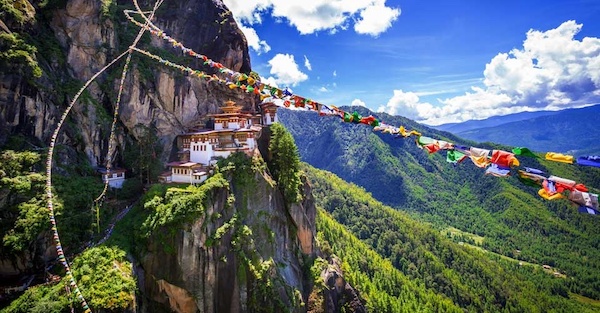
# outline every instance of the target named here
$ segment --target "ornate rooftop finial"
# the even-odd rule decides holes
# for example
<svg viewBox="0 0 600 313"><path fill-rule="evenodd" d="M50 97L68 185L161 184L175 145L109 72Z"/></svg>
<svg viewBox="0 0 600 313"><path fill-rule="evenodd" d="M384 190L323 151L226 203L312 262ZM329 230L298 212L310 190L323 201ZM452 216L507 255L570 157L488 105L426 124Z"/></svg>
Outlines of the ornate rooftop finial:
<svg viewBox="0 0 600 313"><path fill-rule="evenodd" d="M238 113L242 110L242 106L236 106L234 101L230 100L229 100L225 102L225 106L221 107L221 108L224 113Z"/></svg>

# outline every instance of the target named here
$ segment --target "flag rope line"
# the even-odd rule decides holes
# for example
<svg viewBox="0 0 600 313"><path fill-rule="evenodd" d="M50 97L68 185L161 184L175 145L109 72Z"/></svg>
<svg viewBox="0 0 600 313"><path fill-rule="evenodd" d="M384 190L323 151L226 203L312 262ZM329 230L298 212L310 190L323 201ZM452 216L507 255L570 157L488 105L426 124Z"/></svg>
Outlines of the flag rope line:
<svg viewBox="0 0 600 313"><path fill-rule="evenodd" d="M218 70L232 78L235 82L219 78L215 75L208 75L203 72L164 59L147 51L136 48L134 50L156 60L160 63L180 70L194 76L224 83L232 89L239 88L246 92L260 95L261 100L271 97L275 105L291 109L302 109L319 112L320 115L328 115L339 116L343 121L358 124L366 124L372 127L374 131L380 131L398 136L407 137L414 136L418 145L429 153L433 153L442 150L448 150L447 161L456 164L468 157L472 160L475 165L482 168L487 168L485 174L500 177L509 176L511 167L520 165L515 155L538 157L526 148L515 148L512 153L499 150L490 151L485 149L462 147L449 142L423 136L415 130L407 131L403 126L397 127L385 124L373 116L363 117L356 112L351 114L333 106L329 106L292 94L287 88L283 90L264 84L248 75L234 71L187 47L150 22L150 33L170 43L175 48L181 49L183 54L204 60L204 64ZM552 152L547 152L544 159L559 162L573 164L574 157ZM558 199L560 195L552 186L548 187L544 184L539 184L545 187L537 193L543 198L549 200ZM582 184L570 183L562 186L576 195L578 191L587 194L588 189ZM132 13L140 14L148 23L148 19L138 7L138 11L124 10L125 14L130 21L138 26L143 25L131 16ZM593 157L584 157L585 164L580 157L577 164L594 166L599 160ZM553 176L543 178L545 182L555 182L566 179ZM519 171L519 180L524 179L525 175ZM593 208L597 210L598 206L594 204ZM594 194L588 194L594 197L598 196Z"/></svg>
<svg viewBox="0 0 600 313"><path fill-rule="evenodd" d="M69 286L75 296L80 302L81 306L85 313L92 313L87 302L83 296L78 286L62 247L55 217L54 208L52 186L52 169L54 150L59 133L68 115L81 95L95 79L119 60L127 54L129 61L133 50L129 48L114 59L97 72L89 79L86 82L75 95L73 99L63 113L54 131L50 141L49 150L47 155L46 174L46 187L47 205L53 238L57 254L57 258L61 263L65 269L66 276ZM120 101L120 93L116 105L111 128L111 138L114 139L114 132L116 121L118 117L118 105ZM140 40L147 27L142 27L132 46ZM151 16L153 16L158 7L163 0L156 3ZM122 76L122 83L126 74L126 68L125 66ZM109 141L109 154L110 152L110 139ZM110 165L110 157L108 157L109 163Z"/></svg>

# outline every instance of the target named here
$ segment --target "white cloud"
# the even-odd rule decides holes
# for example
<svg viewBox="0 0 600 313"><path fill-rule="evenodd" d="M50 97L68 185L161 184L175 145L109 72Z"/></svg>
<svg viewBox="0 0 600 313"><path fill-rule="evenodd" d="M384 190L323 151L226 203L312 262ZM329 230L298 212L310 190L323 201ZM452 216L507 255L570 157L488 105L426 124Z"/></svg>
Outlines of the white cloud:
<svg viewBox="0 0 600 313"><path fill-rule="evenodd" d="M437 101L442 106L433 106L428 103L420 103L417 95L394 90L394 95L387 104L379 109L389 113L404 115L424 123L434 125L451 122L457 122L473 119L482 119L492 116L524 111L553 110L582 106L600 102L600 38L588 37L578 40L573 37L582 29L582 24L578 24L574 21L567 21L556 28L546 31L531 30L527 32L522 48L514 49L507 53L499 53L487 64L484 71L483 88L474 87L463 95Z"/></svg>
<svg viewBox="0 0 600 313"><path fill-rule="evenodd" d="M385 112L391 115L399 115L419 121L430 115L435 108L431 104L424 102L420 102L418 95L412 92L404 92L401 90L394 90L394 94L387 104L378 108L377 112Z"/></svg>
<svg viewBox="0 0 600 313"><path fill-rule="evenodd" d="M367 34L373 36L377 36L387 30L400 14L400 9L396 9L387 7L383 3L371 6L370 6L360 12L360 19L355 23L354 28L355 31L360 34Z"/></svg>
<svg viewBox="0 0 600 313"><path fill-rule="evenodd" d="M259 54L269 52L271 48L266 41L260 39L254 28L248 27L240 24L239 27L241 29L245 36L249 47L251 48Z"/></svg>
<svg viewBox="0 0 600 313"><path fill-rule="evenodd" d="M338 71L334 70L332 75L335 77L337 77L337 72Z"/></svg>
<svg viewBox="0 0 600 313"><path fill-rule="evenodd" d="M317 90L320 92L327 92L331 91L324 86L321 87Z"/></svg>
<svg viewBox="0 0 600 313"><path fill-rule="evenodd" d="M299 83L308 79L308 77L305 73L301 72L297 63L296 63L293 55L285 54L278 54L271 59L268 63L271 68L270 73L275 76L274 81L279 84L295 86Z"/></svg>
<svg viewBox="0 0 600 313"><path fill-rule="evenodd" d="M306 55L304 55L304 66L310 71L312 71L312 67L310 62Z"/></svg>
<svg viewBox="0 0 600 313"><path fill-rule="evenodd" d="M269 8L272 4L272 0L222 0L225 4L233 14L235 18L241 21L245 22L249 24L262 23L261 14Z"/></svg>
<svg viewBox="0 0 600 313"><path fill-rule="evenodd" d="M365 101L364 103L362 100L358 99L354 99L351 104L351 106L361 106L366 107Z"/></svg>
<svg viewBox="0 0 600 313"><path fill-rule="evenodd" d="M280 88L275 78L271 76L267 78L261 77L261 82L272 87Z"/></svg>
<svg viewBox="0 0 600 313"><path fill-rule="evenodd" d="M269 14L274 18L286 21L302 34L310 34L320 31L327 31L331 33L347 29L349 23L355 22L355 31L362 34L377 35L387 30L400 13L399 9L387 7L384 0L339 0L335 1L323 0L224 0L225 4L239 21L250 24L261 23L263 14Z"/></svg>

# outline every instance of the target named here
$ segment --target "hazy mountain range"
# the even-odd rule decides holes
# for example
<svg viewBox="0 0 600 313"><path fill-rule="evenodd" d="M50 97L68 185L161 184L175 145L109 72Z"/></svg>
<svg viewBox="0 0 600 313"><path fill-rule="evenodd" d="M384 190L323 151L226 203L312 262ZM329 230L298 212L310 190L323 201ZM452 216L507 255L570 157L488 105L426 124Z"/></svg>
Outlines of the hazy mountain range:
<svg viewBox="0 0 600 313"><path fill-rule="evenodd" d="M583 108L554 111L525 112L501 116L497 116L482 120L472 120L461 123L444 124L432 127L439 130L447 131L464 138L479 142L493 142L513 146L527 147L537 152L558 152L579 155L596 154L600 153L600 104Z"/></svg>

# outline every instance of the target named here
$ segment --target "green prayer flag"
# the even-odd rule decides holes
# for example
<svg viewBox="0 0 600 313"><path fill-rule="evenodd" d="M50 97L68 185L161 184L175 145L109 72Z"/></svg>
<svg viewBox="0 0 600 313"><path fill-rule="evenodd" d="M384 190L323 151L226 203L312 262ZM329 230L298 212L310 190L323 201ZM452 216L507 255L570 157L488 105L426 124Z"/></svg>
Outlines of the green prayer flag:
<svg viewBox="0 0 600 313"><path fill-rule="evenodd" d="M356 112L353 112L352 116L352 120L350 120L354 123L359 123L362 118L362 117L359 113L355 111Z"/></svg>
<svg viewBox="0 0 600 313"><path fill-rule="evenodd" d="M432 138L424 136L419 136L417 140L417 143L422 146L429 144L432 144L436 142L436 140Z"/></svg>
<svg viewBox="0 0 600 313"><path fill-rule="evenodd" d="M447 153L447 162L452 163L456 163L462 160L465 156L465 154L455 150L448 150Z"/></svg>
<svg viewBox="0 0 600 313"><path fill-rule="evenodd" d="M344 111L344 116L343 118L344 122L351 122L353 117L349 113L345 112Z"/></svg>
<svg viewBox="0 0 600 313"><path fill-rule="evenodd" d="M512 149L512 151L515 155L520 155L528 157L540 158L530 150L528 148L519 147Z"/></svg>

